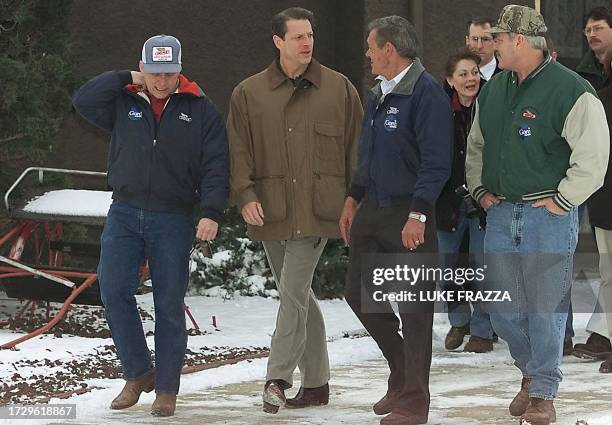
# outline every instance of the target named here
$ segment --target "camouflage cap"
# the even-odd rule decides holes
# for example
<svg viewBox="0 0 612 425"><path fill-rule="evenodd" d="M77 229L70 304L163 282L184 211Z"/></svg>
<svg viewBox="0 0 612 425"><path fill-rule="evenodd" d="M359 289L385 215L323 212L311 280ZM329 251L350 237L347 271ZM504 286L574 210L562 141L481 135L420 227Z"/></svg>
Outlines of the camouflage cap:
<svg viewBox="0 0 612 425"><path fill-rule="evenodd" d="M526 6L516 5L507 5L502 10L496 26L495 26L484 31L488 33L493 33L510 32L527 36L542 36L547 32L547 28L543 16L534 9Z"/></svg>

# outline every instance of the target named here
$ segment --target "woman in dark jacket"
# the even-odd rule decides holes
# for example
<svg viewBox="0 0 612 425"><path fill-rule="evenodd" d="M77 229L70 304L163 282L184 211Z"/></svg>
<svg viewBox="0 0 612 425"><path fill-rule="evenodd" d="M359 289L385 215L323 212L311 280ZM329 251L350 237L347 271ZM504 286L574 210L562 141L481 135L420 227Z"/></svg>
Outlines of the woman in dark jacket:
<svg viewBox="0 0 612 425"><path fill-rule="evenodd" d="M459 253L463 244L468 241L470 257L469 266L478 267L483 264L484 250L484 213L467 191L465 183L465 163L467 138L472 122L474 104L482 83L479 70L480 57L466 48L459 50L448 58L446 66L446 80L451 89L449 95L454 117L454 157L450 178L441 193L436 205L436 219L439 251L446 267L465 267L467 261L460 261ZM465 335L469 333L471 337L464 348L465 352L487 352L493 349L492 342L493 332L488 315L478 303L473 303L473 313L468 303L453 303L448 304L449 318L451 328L446 336L445 347L450 350L458 348L462 343ZM456 288L453 282L444 289Z"/></svg>
<svg viewBox="0 0 612 425"><path fill-rule="evenodd" d="M592 357L605 357L605 361L601 364L599 371L603 373L612 373L612 348L611 344L612 334L612 170L612 161L608 160L608 167L603 186L587 200L587 206L590 224L594 227L597 245L600 257L599 266L601 282L596 308L587 326L586 330L591 333L586 344L576 344L575 351L585 351L596 355ZM604 106L610 132L612 132L612 49L608 49L604 61L604 67L608 80L598 94Z"/></svg>

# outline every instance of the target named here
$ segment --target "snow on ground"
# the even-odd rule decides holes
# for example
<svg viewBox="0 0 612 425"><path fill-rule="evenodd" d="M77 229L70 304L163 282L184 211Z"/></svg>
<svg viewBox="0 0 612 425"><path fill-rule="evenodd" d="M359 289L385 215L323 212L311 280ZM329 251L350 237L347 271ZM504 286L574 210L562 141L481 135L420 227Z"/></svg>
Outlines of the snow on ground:
<svg viewBox="0 0 612 425"><path fill-rule="evenodd" d="M362 326L343 300L321 301L327 325L330 359L333 368L331 383L332 393L330 406L296 411L283 410L277 415L267 415L261 412L260 401L267 359L258 359L182 376L181 390L176 416L168 419L155 419L148 413L155 394L143 394L138 405L125 411L110 411L107 406L124 385L122 380L98 379L88 381L88 385L103 388L65 400L53 400L52 403L76 403L77 419L58 423L99 424L149 423L180 424L377 424L379 419L371 412L371 405L385 393L388 370L375 343L369 338L342 338L343 334L362 331ZM431 381L432 400L430 424L468 425L475 424L515 424L516 420L509 417L505 408L520 386L520 375L514 366L503 342L495 344L495 352L484 354L467 354L460 352L445 352L443 342L448 326L445 314L437 314L434 323L434 350ZM206 297L188 297L186 302L201 328L210 333L189 337L188 348L196 350L202 347L268 347L273 329L278 302L272 299L253 297L237 297L231 300ZM599 364L566 357L563 364L564 379L557 404L560 425L574 425L577 419L587 419L590 425L612 425L612 376L597 373ZM110 339L71 337L56 338L51 335L43 335L18 346L18 351L0 350L0 383L16 371L10 365L18 360L46 358L55 360L92 352L97 348L112 343ZM576 314L575 319L576 341L584 341L588 314ZM150 310L152 302L151 293L138 297L142 307ZM0 330L0 344L19 335L6 330ZM45 421L20 420L19 424L40 423ZM218 331L212 325L212 315L216 317ZM296 384L290 394L299 387L299 377L296 373ZM153 347L153 337L148 337L148 343ZM148 328L152 328L152 322L145 322Z"/></svg>
<svg viewBox="0 0 612 425"><path fill-rule="evenodd" d="M67 216L106 217L108 211L112 202L112 192L85 190L64 189L47 192L40 196L28 202L23 209L25 212L54 215Z"/></svg>

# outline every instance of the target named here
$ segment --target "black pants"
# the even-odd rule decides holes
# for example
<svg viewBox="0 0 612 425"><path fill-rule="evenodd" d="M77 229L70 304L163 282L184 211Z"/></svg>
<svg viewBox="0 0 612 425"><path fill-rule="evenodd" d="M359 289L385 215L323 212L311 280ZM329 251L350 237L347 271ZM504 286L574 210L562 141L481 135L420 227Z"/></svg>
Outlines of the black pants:
<svg viewBox="0 0 612 425"><path fill-rule="evenodd" d="M362 255L378 253L407 253L411 252L402 245L401 232L408 218L409 206L380 208L365 201L359 208L352 223L350 246L350 260L345 291L345 299L366 329L378 345L387 361L390 369L388 390L400 393L398 408L393 411L427 415L430 401L429 382L432 348L433 302L427 307L424 313L400 313L401 323L401 335L399 334L400 322L389 303L381 307L383 312L371 313L364 313L362 309ZM430 214L426 223L425 242L414 252L435 254L437 250L437 242L435 230L434 214Z"/></svg>

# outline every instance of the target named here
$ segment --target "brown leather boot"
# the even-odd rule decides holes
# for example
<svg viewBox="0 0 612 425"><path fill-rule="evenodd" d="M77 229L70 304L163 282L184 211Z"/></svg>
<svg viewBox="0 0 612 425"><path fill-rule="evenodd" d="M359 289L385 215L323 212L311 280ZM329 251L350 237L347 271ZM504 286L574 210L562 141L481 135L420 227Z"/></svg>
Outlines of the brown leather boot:
<svg viewBox="0 0 612 425"><path fill-rule="evenodd" d="M400 392L398 391L388 391L378 402L373 405L373 410L376 415L385 415L391 412L395 406L397 402Z"/></svg>
<svg viewBox="0 0 612 425"><path fill-rule="evenodd" d="M329 401L329 385L326 383L325 385L313 388L308 388L300 387L296 397L286 400L285 408L302 408L310 406L316 406L327 405Z"/></svg>
<svg viewBox="0 0 612 425"><path fill-rule="evenodd" d="M401 412L393 412L381 419L380 424L383 425L415 425L426 424L428 421L428 415L422 415L412 414Z"/></svg>
<svg viewBox="0 0 612 425"><path fill-rule="evenodd" d="M493 351L493 342L491 339L487 339L476 336L471 336L466 344L463 349L463 352L484 353Z"/></svg>
<svg viewBox="0 0 612 425"><path fill-rule="evenodd" d="M529 406L523 415L521 415L521 419L533 425L547 425L556 422L556 413L552 400L545 400L531 397Z"/></svg>
<svg viewBox="0 0 612 425"><path fill-rule="evenodd" d="M151 415L163 417L172 416L174 415L176 404L176 394L166 393L157 393L156 398L151 407Z"/></svg>
<svg viewBox="0 0 612 425"><path fill-rule="evenodd" d="M122 390L119 394L111 403L110 408L116 410L124 409L135 405L138 401L140 396L143 391L149 393L154 389L155 375L154 373L150 373L139 379L126 381L126 382Z"/></svg>
<svg viewBox="0 0 612 425"><path fill-rule="evenodd" d="M530 400L528 391L530 379L526 377L523 377L520 390L509 405L509 411L512 416L521 416L527 409L529 405Z"/></svg>
<svg viewBox="0 0 612 425"><path fill-rule="evenodd" d="M470 333L469 322L466 326L457 327L453 326L449 331L446 336L445 341L445 349L452 350L456 349L463 343L464 337Z"/></svg>
<svg viewBox="0 0 612 425"><path fill-rule="evenodd" d="M285 406L287 401L284 393L285 389L290 389L291 385L285 381L280 379L276 379L272 380L268 380L264 386L263 399L263 412L276 414L281 406Z"/></svg>

